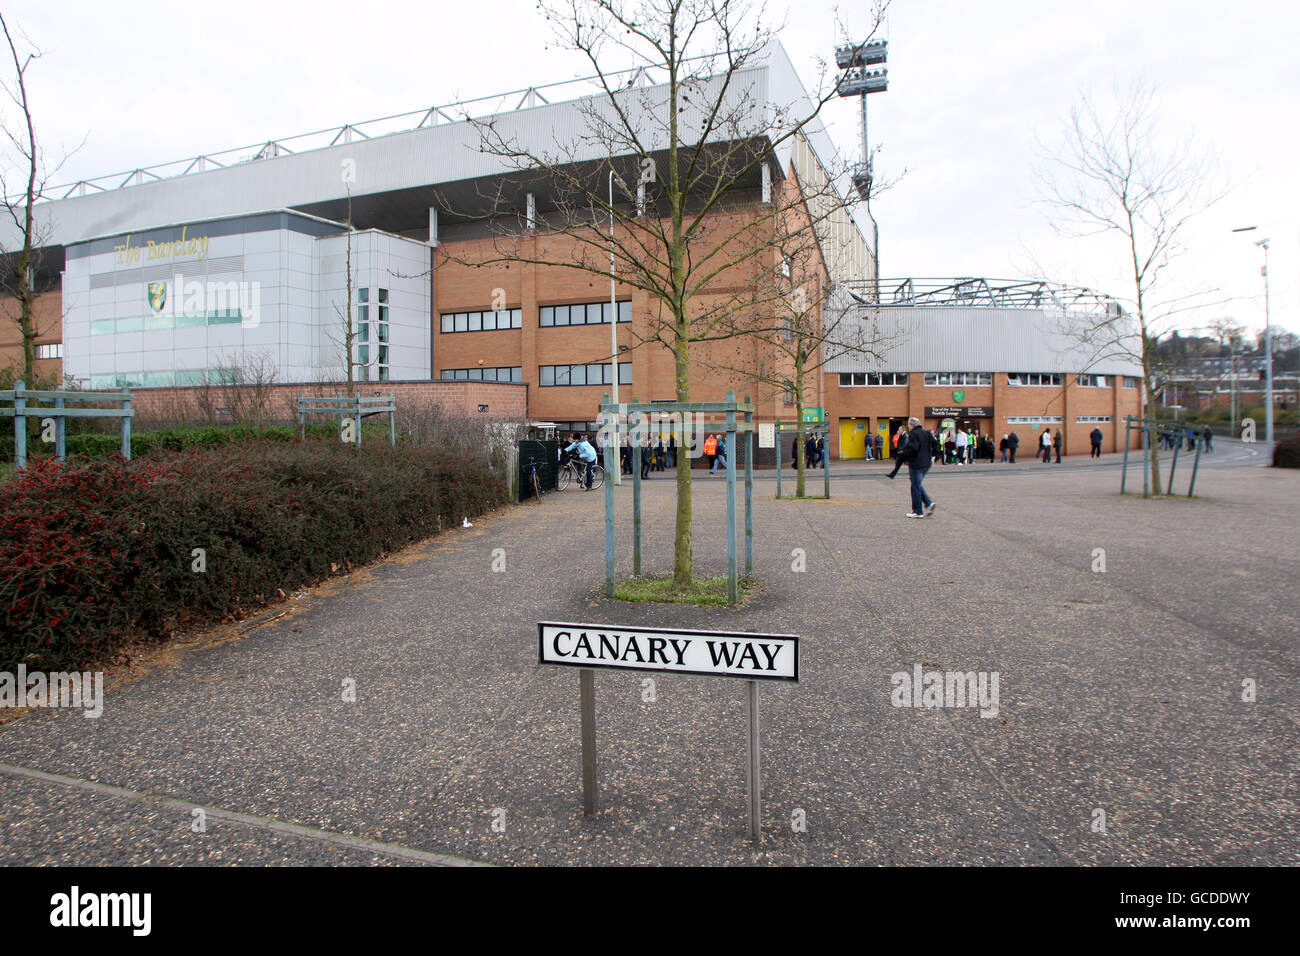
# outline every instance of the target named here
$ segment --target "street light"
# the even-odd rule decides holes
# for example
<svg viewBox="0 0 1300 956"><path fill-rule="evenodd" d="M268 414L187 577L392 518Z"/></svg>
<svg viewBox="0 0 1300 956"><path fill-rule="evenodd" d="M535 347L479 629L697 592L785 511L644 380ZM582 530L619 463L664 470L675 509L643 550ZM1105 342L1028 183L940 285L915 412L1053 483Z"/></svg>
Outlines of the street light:
<svg viewBox="0 0 1300 956"><path fill-rule="evenodd" d="M1273 381L1268 266L1269 239L1265 238L1256 242L1255 245L1262 248L1264 253L1264 263L1261 272L1264 279L1265 301L1265 394L1266 416L1266 441L1271 452L1274 435ZM1254 231L1257 226L1233 228L1232 232L1236 233Z"/></svg>

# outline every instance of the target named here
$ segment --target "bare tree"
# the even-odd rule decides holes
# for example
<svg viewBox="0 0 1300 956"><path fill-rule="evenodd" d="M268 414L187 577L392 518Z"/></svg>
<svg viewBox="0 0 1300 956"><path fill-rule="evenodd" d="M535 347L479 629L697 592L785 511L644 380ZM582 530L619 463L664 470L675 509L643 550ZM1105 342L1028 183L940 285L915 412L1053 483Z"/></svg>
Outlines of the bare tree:
<svg viewBox="0 0 1300 956"><path fill-rule="evenodd" d="M641 291L656 304L644 321L621 330L634 348L658 345L673 355L676 401L692 400L692 347L762 334L772 322L752 290L776 259L781 233L777 225L797 214L825 234L836 217L847 215L841 185L847 182L846 170L823 168L809 142L810 128L838 91L824 64L814 92L791 103L774 104L763 97L751 71L765 62L778 29L768 28L763 7L738 0L563 0L543 7L562 46L578 53L593 71L600 94L580 104L584 128L567 143L556 136L548 146L519 142L500 117L477 121L482 149L518 173L497 180L497 192L479 197L496 234L489 247L467 245L455 253L441 245L440 258L473 266L519 262L616 277L624 292ZM677 468L674 586L687 589L693 576L690 456L680 455ZM821 168L823 174L800 177L798 189L778 189L777 177L798 177L802 170ZM872 8L872 33L884 18L884 1Z"/></svg>
<svg viewBox="0 0 1300 956"><path fill-rule="evenodd" d="M817 236L803 217L777 225L778 238L773 248L777 262L753 285L750 299L756 314L751 326L752 337L737 339L729 353L710 355L703 360L710 367L736 373L760 385L759 401L782 394L784 403L793 407L795 420L803 422L804 412L814 401L816 376L831 362L849 354L878 360L887 344L874 317L865 315L862 300L836 288L829 279ZM796 461L796 496L805 495L807 456L803 432L797 432Z"/></svg>
<svg viewBox="0 0 1300 956"><path fill-rule="evenodd" d="M1121 241L1131 282L1126 309L1113 309L1097 319L1067 328L1098 362L1104 358L1123 357L1138 361L1143 369L1144 397L1149 406L1159 393L1155 345L1169 319L1181 312L1203 306L1207 291L1168 296L1161 283L1170 264L1184 251L1183 240L1188 223L1224 195L1213 160L1185 142L1165 149L1151 90L1137 85L1118 98L1113 116L1103 116L1089 95L1072 109L1063 143L1054 149L1038 144L1042 161L1036 171L1042 201L1051 209L1051 223L1059 233L1072 237L1104 235ZM1152 441L1148 453L1153 492L1162 493L1157 444Z"/></svg>
<svg viewBox="0 0 1300 956"><path fill-rule="evenodd" d="M43 196L51 174L57 172L67 160L69 153L51 170L46 169L43 151L37 139L28 90L28 70L43 55L36 49L20 52L8 22L0 13L0 21L11 55L14 71L12 79L4 84L4 90L21 115L16 123L4 122L3 131L13 150L15 162L0 164L0 188L5 210L21 238L21 247L14 249L0 248L5 261L4 290L12 294L17 309L8 316L19 328L23 352L23 377L29 383L36 383L35 358L35 339L45 331L38 327L34 306L39 293L37 277L44 245L48 245L48 235L35 218L35 205ZM23 181L21 190L10 189L11 170L15 166Z"/></svg>

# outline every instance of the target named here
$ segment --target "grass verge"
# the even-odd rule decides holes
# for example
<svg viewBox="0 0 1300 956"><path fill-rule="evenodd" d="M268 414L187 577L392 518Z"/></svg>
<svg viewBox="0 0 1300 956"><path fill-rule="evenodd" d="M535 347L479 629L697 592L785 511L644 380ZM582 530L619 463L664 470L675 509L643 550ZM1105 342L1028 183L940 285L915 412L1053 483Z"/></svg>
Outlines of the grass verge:
<svg viewBox="0 0 1300 956"><path fill-rule="evenodd" d="M618 583L615 588L614 599L635 602L650 602L688 604L702 606L727 606L731 604L728 595L728 580L726 576L707 578L695 577L689 590L674 590L672 573L631 578ZM739 595L741 604L759 586L756 578L741 576L739 580Z"/></svg>

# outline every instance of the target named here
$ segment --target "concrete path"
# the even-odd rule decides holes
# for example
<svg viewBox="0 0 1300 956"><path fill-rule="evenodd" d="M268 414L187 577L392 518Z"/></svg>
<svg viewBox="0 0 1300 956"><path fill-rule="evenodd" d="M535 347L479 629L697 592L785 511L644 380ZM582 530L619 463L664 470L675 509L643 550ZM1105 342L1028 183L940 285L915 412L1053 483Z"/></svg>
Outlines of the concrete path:
<svg viewBox="0 0 1300 956"><path fill-rule="evenodd" d="M909 521L906 473L891 483L877 466L837 465L832 502L776 502L766 476L756 484L756 592L740 610L617 604L603 600L602 494L571 490L491 516L311 593L288 615L243 635L164 655L166 662L109 690L101 719L47 710L0 726L0 862L101 864L658 863L1300 864L1300 663L1296 536L1300 474L1263 468L1240 446L1200 472L1198 501L1119 499L1113 462L935 469L926 483L939 508L933 518ZM536 665L536 622L543 619L796 633L803 637L801 683L762 688L765 842L756 853L745 837L743 682L657 675L651 702L641 674L600 674L596 680L603 813L581 817L577 674ZM998 672L999 712L893 707L891 673L923 669ZM702 478L694 485L697 568L713 574L725 569L724 480ZM648 569L670 569L674 482L661 475L645 483ZM620 574L629 572L630 487L618 488ZM1255 681L1257 701L1243 702L1243 680ZM807 572L792 571L795 548L804 550ZM355 681L356 703L343 701L343 681ZM806 833L791 828L795 810L807 817ZM196 809L205 810L205 832L193 832ZM1090 570L1104 548L1105 573Z"/></svg>

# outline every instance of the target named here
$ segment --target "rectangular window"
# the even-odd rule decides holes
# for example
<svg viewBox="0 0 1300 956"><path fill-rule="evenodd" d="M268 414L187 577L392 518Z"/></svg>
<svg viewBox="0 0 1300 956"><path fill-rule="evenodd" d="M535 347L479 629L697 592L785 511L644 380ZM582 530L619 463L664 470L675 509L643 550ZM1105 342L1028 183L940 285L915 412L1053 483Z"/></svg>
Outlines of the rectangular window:
<svg viewBox="0 0 1300 956"><path fill-rule="evenodd" d="M602 304L596 303L586 305L586 316L587 324L601 324L602 320Z"/></svg>
<svg viewBox="0 0 1300 956"><path fill-rule="evenodd" d="M1102 388L1106 388L1110 387L1108 377L1103 375L1081 374L1078 377L1078 383L1080 387Z"/></svg>
<svg viewBox="0 0 1300 956"><path fill-rule="evenodd" d="M482 318L483 314L480 312L473 312L468 314L468 331L474 332L477 331L482 331Z"/></svg>
<svg viewBox="0 0 1300 956"><path fill-rule="evenodd" d="M540 307L539 314L539 327L552 327L554 324L554 314L555 310L553 306Z"/></svg>
<svg viewBox="0 0 1300 956"><path fill-rule="evenodd" d="M522 367L511 367L511 377L510 381L513 383L522 384Z"/></svg>
<svg viewBox="0 0 1300 956"><path fill-rule="evenodd" d="M455 332L464 332L468 330L468 313L455 313Z"/></svg>
<svg viewBox="0 0 1300 956"><path fill-rule="evenodd" d="M449 333L454 332L454 314L443 314L441 317L441 329L442 333Z"/></svg>
<svg viewBox="0 0 1300 956"><path fill-rule="evenodd" d="M472 381L482 381L484 377L484 370L480 368L470 368L468 371L468 379Z"/></svg>
<svg viewBox="0 0 1300 956"><path fill-rule="evenodd" d="M54 359L63 357L63 343L35 345L35 359Z"/></svg>
<svg viewBox="0 0 1300 956"><path fill-rule="evenodd" d="M387 289L380 288L378 291L378 301L381 303L387 303L388 299L389 293Z"/></svg>
<svg viewBox="0 0 1300 956"><path fill-rule="evenodd" d="M453 380L455 376L454 375L454 370L450 369L444 369L441 374L441 379L445 381Z"/></svg>
<svg viewBox="0 0 1300 956"><path fill-rule="evenodd" d="M516 329L522 329L522 309L510 309L511 323L511 328Z"/></svg>
<svg viewBox="0 0 1300 956"><path fill-rule="evenodd" d="M359 345L357 349L357 361L359 365L367 365L369 362L369 345Z"/></svg>
<svg viewBox="0 0 1300 956"><path fill-rule="evenodd" d="M946 386L953 384L952 377L949 373L939 373L937 376L937 385Z"/></svg>
<svg viewBox="0 0 1300 956"><path fill-rule="evenodd" d="M368 320L368 316L369 310L367 305L360 305L358 308L358 322L362 324L366 323Z"/></svg>
<svg viewBox="0 0 1300 956"><path fill-rule="evenodd" d="M619 363L619 385L628 385L632 384L632 363Z"/></svg>
<svg viewBox="0 0 1300 956"><path fill-rule="evenodd" d="M570 383L570 376L569 378L570 367L566 365L555 366L555 377L554 384L557 386L568 386Z"/></svg>
<svg viewBox="0 0 1300 956"><path fill-rule="evenodd" d="M1124 376L1122 379L1122 387L1126 389L1138 389L1140 386L1140 380L1138 377L1130 376Z"/></svg>
<svg viewBox="0 0 1300 956"><path fill-rule="evenodd" d="M361 287L357 289L357 294L358 302L365 303L369 301L369 287Z"/></svg>
<svg viewBox="0 0 1300 956"><path fill-rule="evenodd" d="M1103 424L1112 422L1112 416L1078 416L1076 422L1083 424Z"/></svg>
<svg viewBox="0 0 1300 956"><path fill-rule="evenodd" d="M487 311L482 314L482 330L487 331L497 330L498 326L498 317L501 313L494 311ZM503 325L502 328L508 328L508 325Z"/></svg>
<svg viewBox="0 0 1300 956"><path fill-rule="evenodd" d="M582 386L587 384L586 369L586 365L575 365L570 367L569 374L569 385Z"/></svg>
<svg viewBox="0 0 1300 956"><path fill-rule="evenodd" d="M618 302L619 322L632 322L632 305L631 301Z"/></svg>
<svg viewBox="0 0 1300 956"><path fill-rule="evenodd" d="M852 373L839 373L839 387L850 387L852 384ZM785 404L791 404L788 400ZM787 395L791 394L787 390Z"/></svg>
<svg viewBox="0 0 1300 956"><path fill-rule="evenodd" d="M609 372L609 368L600 364L592 364L587 366L587 383L590 385L596 385L605 384L605 375Z"/></svg>
<svg viewBox="0 0 1300 956"><path fill-rule="evenodd" d="M357 340L360 342L369 342L369 323L363 322L359 324L357 331Z"/></svg>
<svg viewBox="0 0 1300 956"><path fill-rule="evenodd" d="M564 306L554 306L554 322L555 326L566 326L570 324L569 320L570 316L570 307L566 305Z"/></svg>

